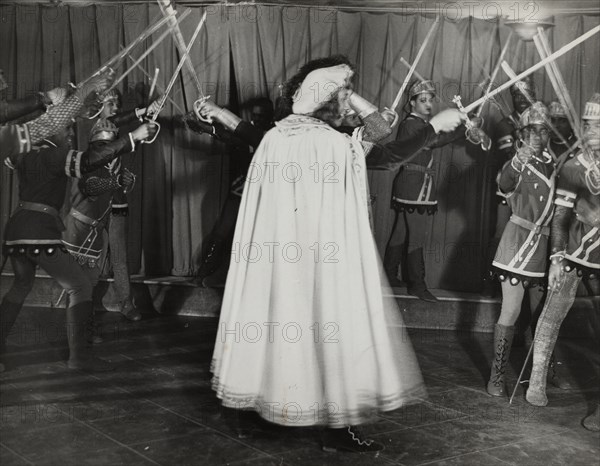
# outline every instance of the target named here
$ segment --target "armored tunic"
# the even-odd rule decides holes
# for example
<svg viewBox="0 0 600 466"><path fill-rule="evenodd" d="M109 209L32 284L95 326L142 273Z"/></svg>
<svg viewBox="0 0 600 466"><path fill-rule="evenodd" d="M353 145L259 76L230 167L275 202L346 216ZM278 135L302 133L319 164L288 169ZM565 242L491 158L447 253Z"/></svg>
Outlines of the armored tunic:
<svg viewBox="0 0 600 466"><path fill-rule="evenodd" d="M82 263L86 263L91 267L95 266L100 257L103 246L102 229L105 225L112 208L111 204L114 191L119 188L115 181L120 165L120 160L118 156L110 162L96 170L83 180L78 183L73 183L71 191L71 208L64 220L66 228L63 234L63 243L69 252ZM133 150L133 143L128 135L110 143L93 143L91 147L99 147L110 146L115 148L117 156ZM89 186L93 183L99 184L99 188L92 190Z"/></svg>

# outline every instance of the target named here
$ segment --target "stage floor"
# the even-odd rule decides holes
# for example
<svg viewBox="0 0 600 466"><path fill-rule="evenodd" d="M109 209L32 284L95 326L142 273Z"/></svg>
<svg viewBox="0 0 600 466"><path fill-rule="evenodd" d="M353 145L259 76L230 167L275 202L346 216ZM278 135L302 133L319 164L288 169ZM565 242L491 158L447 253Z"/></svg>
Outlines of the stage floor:
<svg viewBox="0 0 600 466"><path fill-rule="evenodd" d="M239 439L222 415L210 384L209 367L218 319L146 313L140 323L126 323L118 313L105 312L98 315L104 342L97 345L97 354L118 364L116 372L92 375L66 369L63 361L68 350L64 336L64 309L25 308L8 342L8 371L0 375L0 463L4 465L218 465L422 465L586 465L597 464L600 453L600 434L586 431L579 422L594 409L598 394L599 342L588 339L562 339L561 344L568 372L578 389L568 392L549 386L549 407L536 408L526 403L521 387L511 406L506 399L492 398L485 391L492 351L492 334L428 329L409 329L430 396L420 404L381 415L376 423L364 429L386 447L380 454L333 454L320 451L317 428L283 428L266 424L257 425L253 438ZM514 348L508 378L510 391L513 387L524 356L524 348Z"/></svg>

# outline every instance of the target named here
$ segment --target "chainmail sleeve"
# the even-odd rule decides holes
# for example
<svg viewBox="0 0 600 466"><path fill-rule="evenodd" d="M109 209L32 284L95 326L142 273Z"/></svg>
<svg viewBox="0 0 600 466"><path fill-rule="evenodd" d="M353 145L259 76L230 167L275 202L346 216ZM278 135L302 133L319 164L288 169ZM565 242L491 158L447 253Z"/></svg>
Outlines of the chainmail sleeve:
<svg viewBox="0 0 600 466"><path fill-rule="evenodd" d="M114 176L103 178L104 177L95 176L87 177L79 181L79 188L82 193L87 196L98 196L107 192L113 191L121 187L118 176L114 174Z"/></svg>
<svg viewBox="0 0 600 466"><path fill-rule="evenodd" d="M390 125L382 116L379 112L372 112L372 113L363 118L364 127L363 140L367 142L376 143L388 137L392 132Z"/></svg>
<svg viewBox="0 0 600 466"><path fill-rule="evenodd" d="M57 133L63 128L71 124L73 119L79 114L83 107L83 103L74 93L61 103L50 107L47 112L27 124L29 130L30 142L34 145L47 138Z"/></svg>

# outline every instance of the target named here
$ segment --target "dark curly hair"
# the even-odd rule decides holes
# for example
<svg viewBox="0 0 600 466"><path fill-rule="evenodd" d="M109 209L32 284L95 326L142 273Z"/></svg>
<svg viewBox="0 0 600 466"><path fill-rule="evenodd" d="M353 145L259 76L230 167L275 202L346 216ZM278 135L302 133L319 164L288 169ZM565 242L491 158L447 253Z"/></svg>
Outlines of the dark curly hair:
<svg viewBox="0 0 600 466"><path fill-rule="evenodd" d="M284 84L281 97L277 99L274 120L279 121L292 113L293 97L309 73L320 68L326 68L339 65L348 65L354 71L355 67L345 55L334 55L327 57L319 58L308 62L300 68L298 72ZM332 107L336 107L339 111L339 105L331 99L322 109L315 112L315 116L320 119L327 122L328 120L327 114L334 112L340 113ZM326 113L322 116L316 115L322 110Z"/></svg>

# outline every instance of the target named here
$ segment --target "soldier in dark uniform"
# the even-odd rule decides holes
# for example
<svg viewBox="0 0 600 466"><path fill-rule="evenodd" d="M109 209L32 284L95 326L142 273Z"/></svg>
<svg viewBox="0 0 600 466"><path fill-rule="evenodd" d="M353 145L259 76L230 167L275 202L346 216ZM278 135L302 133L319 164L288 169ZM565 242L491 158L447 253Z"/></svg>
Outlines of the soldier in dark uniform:
<svg viewBox="0 0 600 466"><path fill-rule="evenodd" d="M423 251L432 223L432 216L437 210L438 205L434 175L436 166L433 154L433 149L452 142L464 134L464 130L455 132L440 133L431 124L432 106L436 94L434 84L430 81L420 81L410 86L408 94L411 113L400 123L396 142L385 145L387 149L395 153L402 154L403 158L412 157L411 161L404 164L393 182L392 206L396 213L394 227L386 250L385 265L391 280L400 279L400 271L407 285L408 293L428 302L437 302L437 298L428 291L425 279L426 272ZM397 225L402 216L405 227L405 234Z"/></svg>
<svg viewBox="0 0 600 466"><path fill-rule="evenodd" d="M549 287L550 288L544 310L538 322L536 329L532 372L526 396L527 401L536 406L546 406L548 402L546 394L546 379L552 351L557 339L560 327L575 298L577 288L584 275L594 279L600 275L600 94L596 93L586 104L582 118L584 122L583 149L573 158L567 161L561 171L557 186L554 217L551 224ZM584 426L590 430L600 431L600 407L596 407L596 412L584 420Z"/></svg>
<svg viewBox="0 0 600 466"><path fill-rule="evenodd" d="M218 219L209 236L210 241L202 257L196 280L206 287L224 287L229 265L229 254L247 171L251 162L254 151L260 143L265 133L273 126L273 103L267 98L254 98L247 104L251 110L251 122L244 121L227 109L221 107L210 101L205 101L199 110L204 121L197 118L192 113L185 116L184 120L189 128L197 132L210 134L231 146L234 153L232 160L231 184L229 193Z"/></svg>
<svg viewBox="0 0 600 466"><path fill-rule="evenodd" d="M522 113L520 119L519 148L514 156L504 166L498 176L499 190L506 199L512 213L501 238L492 266L501 283L502 293L502 304L501 313L494 329L494 356L490 379L487 385L488 394L495 396L502 396L506 395L505 372L514 336L514 326L520 314L525 291L528 291L530 306L534 311L542 300L546 282L549 227L553 211L553 199L556 173L554 161L546 149L549 137L548 118L548 109L540 102L536 102Z"/></svg>
<svg viewBox="0 0 600 466"><path fill-rule="evenodd" d="M0 314L2 321L3 341L10 331L27 296L32 288L35 277L35 270L38 265L54 278L69 294L69 306L67 310L67 333L70 351L68 368L95 371L112 370L112 365L93 357L89 343L89 333L93 311L92 302L92 283L85 269L67 252L62 243L61 232L64 228L58 213L64 202L69 177L80 179L86 174L108 163L120 154L133 150L136 141L144 140L155 131L153 126L145 124L134 131L127 137L101 147L90 148L85 153L69 149L73 133L71 127L27 155L14 156L11 161L19 178L19 204L6 226L3 253L9 255L15 276L12 286L0 304Z"/></svg>

